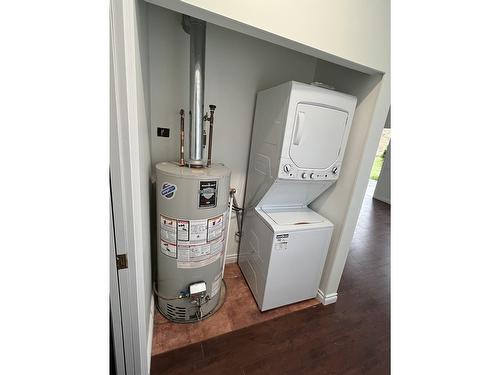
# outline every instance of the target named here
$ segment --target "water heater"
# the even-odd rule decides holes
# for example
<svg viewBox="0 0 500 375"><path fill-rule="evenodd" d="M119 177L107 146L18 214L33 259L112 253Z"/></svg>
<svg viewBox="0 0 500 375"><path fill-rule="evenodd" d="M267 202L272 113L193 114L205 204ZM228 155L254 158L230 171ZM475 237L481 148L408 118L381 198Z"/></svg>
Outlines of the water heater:
<svg viewBox="0 0 500 375"><path fill-rule="evenodd" d="M157 270L158 309L168 318L175 321L199 320L206 316L217 306L221 289L225 242L225 230L228 217L228 206L230 170L223 166L214 164L209 168L198 169L178 166L175 162L163 162L156 165L157 187L157 231L158 235ZM201 297L192 294L189 287L201 283L198 287L202 288Z"/></svg>
<svg viewBox="0 0 500 375"><path fill-rule="evenodd" d="M180 157L178 161L161 162L156 165L157 263L155 290L158 310L167 318L176 322L189 322L198 321L213 314L221 304L220 297L223 291L223 275L225 244L225 235L229 220L230 170L221 164L211 163L214 114L215 106L210 105L210 115L204 114L203 99L205 48L205 33L206 25L204 21L184 16L183 27L190 35L190 104L189 121L190 137L189 160L184 161L184 110L181 111L180 146ZM203 130L205 122L210 122L208 153L207 163L203 159L203 148L206 144Z"/></svg>

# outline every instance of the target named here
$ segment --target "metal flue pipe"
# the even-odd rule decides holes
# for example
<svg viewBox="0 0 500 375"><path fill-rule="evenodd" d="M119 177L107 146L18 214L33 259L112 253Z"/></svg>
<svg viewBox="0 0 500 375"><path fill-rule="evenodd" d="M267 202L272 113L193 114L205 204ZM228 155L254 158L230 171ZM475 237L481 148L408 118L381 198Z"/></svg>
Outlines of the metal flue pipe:
<svg viewBox="0 0 500 375"><path fill-rule="evenodd" d="M204 95L205 63L206 24L206 22L195 18L184 15L182 22L183 28L190 36L190 109L189 128L190 132L189 137L190 141L189 148L189 159L188 164L193 167L203 167L203 140Z"/></svg>

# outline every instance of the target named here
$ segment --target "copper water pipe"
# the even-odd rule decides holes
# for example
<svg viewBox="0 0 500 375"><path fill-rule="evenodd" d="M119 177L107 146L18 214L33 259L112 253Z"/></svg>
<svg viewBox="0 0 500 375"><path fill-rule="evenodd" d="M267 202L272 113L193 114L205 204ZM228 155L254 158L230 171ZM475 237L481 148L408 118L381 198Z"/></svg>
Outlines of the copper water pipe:
<svg viewBox="0 0 500 375"><path fill-rule="evenodd" d="M210 117L206 118L209 122L209 139L208 152L207 163L207 167L210 167L212 159L212 145L213 133L214 113L216 106L214 105L209 105L210 111Z"/></svg>
<svg viewBox="0 0 500 375"><path fill-rule="evenodd" d="M181 115L180 122L180 155L179 166L185 166L184 149L184 139L185 135L184 126L184 111L182 108L180 111L180 117Z"/></svg>

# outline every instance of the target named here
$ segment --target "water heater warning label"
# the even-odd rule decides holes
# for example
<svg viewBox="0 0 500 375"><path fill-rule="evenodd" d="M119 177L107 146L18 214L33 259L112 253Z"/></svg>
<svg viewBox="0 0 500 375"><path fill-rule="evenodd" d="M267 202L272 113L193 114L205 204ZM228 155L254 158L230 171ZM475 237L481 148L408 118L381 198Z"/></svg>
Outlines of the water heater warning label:
<svg viewBox="0 0 500 375"><path fill-rule="evenodd" d="M190 228L189 233L189 241L191 244L200 243L205 243L207 240L207 220L191 220L189 224Z"/></svg>
<svg viewBox="0 0 500 375"><path fill-rule="evenodd" d="M186 245L178 245L178 253L177 268L191 269L205 266L214 262L220 259L222 253L224 240L221 238L220 240L205 244L192 246Z"/></svg>
<svg viewBox="0 0 500 375"><path fill-rule="evenodd" d="M200 181L199 197L199 201L198 208L211 208L216 207L217 203L217 181Z"/></svg>
<svg viewBox="0 0 500 375"><path fill-rule="evenodd" d="M224 235L226 227L227 217L227 211L223 214L207 219L191 220L175 219L168 217L164 214L160 214L160 227L159 240L161 253L173 258L177 258L177 268L197 268L205 266L214 262L221 258L224 250Z"/></svg>
<svg viewBox="0 0 500 375"><path fill-rule="evenodd" d="M162 240L161 241L161 252L166 255L173 258L177 258L177 246L174 244L168 243Z"/></svg>
<svg viewBox="0 0 500 375"><path fill-rule="evenodd" d="M218 238L222 236L223 230L223 225L224 221L223 219L223 215L222 215L215 217L208 220L208 241L211 241Z"/></svg>
<svg viewBox="0 0 500 375"><path fill-rule="evenodd" d="M160 239L168 243L176 244L177 238L177 220L166 217L167 216L160 215Z"/></svg>
<svg viewBox="0 0 500 375"><path fill-rule="evenodd" d="M189 221L185 220L178 220L177 223L177 240L180 241L189 241Z"/></svg>

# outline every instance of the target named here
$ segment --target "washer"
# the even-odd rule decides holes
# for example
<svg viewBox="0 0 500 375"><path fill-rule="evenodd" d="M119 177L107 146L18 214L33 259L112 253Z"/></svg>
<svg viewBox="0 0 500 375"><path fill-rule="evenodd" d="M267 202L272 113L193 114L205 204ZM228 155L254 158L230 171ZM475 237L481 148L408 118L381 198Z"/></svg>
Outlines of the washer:
<svg viewBox="0 0 500 375"><path fill-rule="evenodd" d="M238 263L259 306L262 311L315 297L317 292L323 268L334 227L332 223L308 207L311 202L338 180L357 99L353 96L316 86L291 81L258 93L254 121L254 125L246 190L242 234Z"/></svg>

